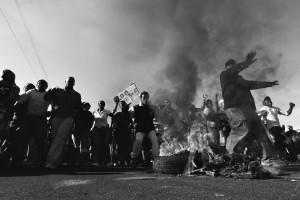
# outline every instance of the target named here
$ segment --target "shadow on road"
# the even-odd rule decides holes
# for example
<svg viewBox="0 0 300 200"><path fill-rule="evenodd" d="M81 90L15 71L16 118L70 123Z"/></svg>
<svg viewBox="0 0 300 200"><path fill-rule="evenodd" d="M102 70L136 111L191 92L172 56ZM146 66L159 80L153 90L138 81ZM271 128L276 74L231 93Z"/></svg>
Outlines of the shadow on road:
<svg viewBox="0 0 300 200"><path fill-rule="evenodd" d="M9 177L30 176L40 176L52 174L77 175L105 175L120 174L126 172L142 171L148 173L153 173L153 170L150 168L119 168L113 167L115 168L103 167L86 167L82 168L78 167L74 168L70 167L64 167L66 168L50 169L41 168L35 169L28 168L14 169L1 169L0 172L0 177Z"/></svg>

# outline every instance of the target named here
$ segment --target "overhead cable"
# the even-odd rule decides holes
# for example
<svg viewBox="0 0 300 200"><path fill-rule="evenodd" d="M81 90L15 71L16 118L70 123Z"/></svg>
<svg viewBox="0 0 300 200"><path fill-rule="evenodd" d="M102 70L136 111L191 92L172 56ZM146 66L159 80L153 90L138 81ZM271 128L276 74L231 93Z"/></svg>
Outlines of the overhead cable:
<svg viewBox="0 0 300 200"><path fill-rule="evenodd" d="M38 78L38 77L30 61L30 60L25 52L24 48L22 47L21 43L12 27L10 23L9 22L9 21L4 12L1 7L0 10L2 16L8 27L14 38L17 43L17 44L23 55L27 63L35 77Z"/></svg>
<svg viewBox="0 0 300 200"><path fill-rule="evenodd" d="M17 7L19 13L21 17L22 21L27 33L29 38L34 51L34 53L41 68L46 79L48 79L47 73L44 66L41 58L37 48L36 46L30 30L27 24L21 7L18 1L19 0L15 0L15 3Z"/></svg>

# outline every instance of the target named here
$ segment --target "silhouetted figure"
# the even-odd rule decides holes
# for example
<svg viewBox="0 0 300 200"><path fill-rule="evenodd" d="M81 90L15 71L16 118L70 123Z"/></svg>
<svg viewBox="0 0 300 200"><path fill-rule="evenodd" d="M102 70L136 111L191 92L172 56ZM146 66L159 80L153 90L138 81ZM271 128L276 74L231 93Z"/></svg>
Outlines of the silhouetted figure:
<svg viewBox="0 0 300 200"><path fill-rule="evenodd" d="M16 116L20 117L19 121L20 125L20 130L17 139L17 144L16 153L13 157L14 163L16 165L20 165L24 159L30 139L34 143L30 145L29 151L31 155L31 164L35 166L35 167L44 166L47 153L47 110L50 102L45 100L44 98L48 84L44 79L37 81L37 89L32 89L23 94L15 105L16 110L20 110L24 109L24 113L22 115L18 114Z"/></svg>
<svg viewBox="0 0 300 200"><path fill-rule="evenodd" d="M51 132L52 142L48 154L46 162L46 168L57 168L62 163L63 159L63 153L64 147L74 127L74 120L77 113L81 108L81 95L73 89L76 80L72 77L68 77L65 82L66 84L64 89L58 88L54 88L49 90L45 95L45 100L52 102L52 109Z"/></svg>
<svg viewBox="0 0 300 200"><path fill-rule="evenodd" d="M16 132L15 124L11 122L13 118L14 110L14 103L18 100L19 96L20 88L16 85L15 80L15 75L10 69L5 69L2 73L2 80L0 80L0 167L6 166L9 161L12 152L13 146L14 137Z"/></svg>
<svg viewBox="0 0 300 200"><path fill-rule="evenodd" d="M278 84L278 81L269 82L253 81L246 80L238 73L247 68L256 61L255 57L256 53L251 51L243 62L239 63L232 59L228 60L225 64L225 70L221 73L220 78L222 93L224 100L224 107L231 126L231 131L227 141L226 147L230 155L231 154L238 153L242 154L244 150L247 140L257 140L263 149L263 160L262 164L269 165L273 165L272 161L266 159L273 158L277 158L277 156L274 152L273 146L267 135L266 130L256 112L256 107L251 91L257 89L271 87Z"/></svg>
<svg viewBox="0 0 300 200"><path fill-rule="evenodd" d="M133 117L136 134L131 156L133 164L135 165L137 160L136 160L139 155L141 154L142 148L142 143L144 139L145 136L149 138L151 142L152 146L152 155L154 156L158 156L159 154L159 147L158 140L153 122L155 115L154 111L151 107L149 103L149 93L145 91L143 91L140 95L140 104L137 105L133 107L133 111L132 116Z"/></svg>
<svg viewBox="0 0 300 200"><path fill-rule="evenodd" d="M89 110L91 106L88 102L83 102L82 105L82 110L78 112L78 114L75 119L75 127L74 132L75 142L77 149L80 154L80 163L84 165L88 164L90 160L89 152L90 138L90 131L92 127L94 121L94 117L92 113Z"/></svg>
<svg viewBox="0 0 300 200"><path fill-rule="evenodd" d="M112 123L112 130L113 136L116 142L117 147L116 151L118 164L122 166L128 165L130 162L130 154L132 146L131 145L131 130L130 128L132 123L131 118L131 116L129 112L129 105L124 101L117 102L119 101L115 102L120 105L121 109L121 111L116 113L113 118Z"/></svg>
<svg viewBox="0 0 300 200"><path fill-rule="evenodd" d="M11 70L7 69L4 69L2 73L2 79L0 82L0 140L4 139L7 135L9 131L8 125L11 120L12 120L14 111L14 105L17 100L18 100L19 96L20 89L15 83L15 75Z"/></svg>
<svg viewBox="0 0 300 200"><path fill-rule="evenodd" d="M94 122L92 130L92 157L93 165L97 166L102 165L106 165L109 163L110 159L110 151L111 137L111 133L109 129L108 118L113 116L113 113L105 108L105 102L102 100L98 102L98 108L97 110L93 112L94 118Z"/></svg>

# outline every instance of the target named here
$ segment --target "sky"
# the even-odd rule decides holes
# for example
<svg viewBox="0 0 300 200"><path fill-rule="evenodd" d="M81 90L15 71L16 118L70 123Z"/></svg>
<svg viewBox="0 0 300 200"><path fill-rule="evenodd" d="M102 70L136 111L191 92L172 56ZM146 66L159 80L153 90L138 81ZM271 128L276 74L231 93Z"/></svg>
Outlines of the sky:
<svg viewBox="0 0 300 200"><path fill-rule="evenodd" d="M184 107L187 101L201 107L202 94L208 94L212 99L215 93L220 93L219 74L224 68L224 64L228 58L243 59L247 52L256 49L258 61L243 73L246 78L257 80L279 80L280 85L275 87L253 92L257 107L261 107L261 99L266 95L271 96L275 105L287 111L289 102L294 102L296 106L293 114L289 117L281 117L281 122L300 129L300 98L299 83L300 45L299 41L300 29L300 3L296 0L267 0L263 1L229 0L220 1L214 0L116 0L0 0L0 63L1 69L9 68L16 73L16 82L22 88L28 82L35 82L42 78L47 79L51 87L63 87L65 78L73 75L76 80L75 89L82 94L82 100L90 102L95 110L98 101L102 99L106 101L108 110L114 108L112 98L135 81L139 89L149 91L153 100L166 95Z"/></svg>

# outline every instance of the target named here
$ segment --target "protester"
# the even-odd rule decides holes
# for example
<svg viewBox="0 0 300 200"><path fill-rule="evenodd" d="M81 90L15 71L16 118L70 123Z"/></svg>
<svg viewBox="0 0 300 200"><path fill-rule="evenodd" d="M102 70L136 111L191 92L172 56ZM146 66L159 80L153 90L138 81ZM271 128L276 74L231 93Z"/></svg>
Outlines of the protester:
<svg viewBox="0 0 300 200"><path fill-rule="evenodd" d="M92 157L93 165L97 166L101 165L105 165L109 164L110 158L110 146L109 146L111 142L111 134L109 129L108 118L113 116L113 113L105 108L105 101L101 100L98 103L98 108L97 110L93 112L94 118L94 122L92 130Z"/></svg>
<svg viewBox="0 0 300 200"><path fill-rule="evenodd" d="M90 137L90 131L92 127L94 121L94 117L92 113L89 110L91 106L88 102L83 102L82 105L82 110L80 110L75 118L75 128L73 133L74 133L76 147L78 152L79 152L80 156L79 160L81 164L86 165L89 163L90 159L89 153Z"/></svg>
<svg viewBox="0 0 300 200"><path fill-rule="evenodd" d="M227 139L228 138L231 128L230 130L230 125L224 109L224 99L220 99L219 101L218 94L216 94L215 97L217 115L218 123L218 129L221 137L222 136L224 139L224 144L226 147Z"/></svg>
<svg viewBox="0 0 300 200"><path fill-rule="evenodd" d="M288 162L289 161L294 162L298 160L297 155L300 154L300 148L299 133L295 130L294 130L292 126L288 126L288 130L289 131L285 132L285 141L284 141L287 152L286 158Z"/></svg>
<svg viewBox="0 0 300 200"><path fill-rule="evenodd" d="M129 106L125 101L121 101L117 98L116 97L115 102L115 103L120 105L121 109L121 111L116 113L114 116L112 121L113 137L115 139L117 147L117 157L118 165L121 166L128 166L130 162L131 142L131 128L130 128L132 123L131 116L129 110Z"/></svg>
<svg viewBox="0 0 300 200"><path fill-rule="evenodd" d="M29 151L32 156L32 160L34 166L39 167L44 166L47 153L47 110L50 102L45 100L44 98L48 84L45 80L42 79L37 82L37 89L32 89L28 91L23 95L21 97L15 105L16 110L20 110L24 109L24 113L22 117L21 114L17 114L17 116L21 117L20 122L20 132L17 138L17 146L16 151L14 157L15 164L20 165L23 159L24 161L24 156L27 151L27 147L31 138L33 139L33 145L31 145ZM36 150L32 148L37 147Z"/></svg>
<svg viewBox="0 0 300 200"><path fill-rule="evenodd" d="M35 89L36 89L35 85L32 83L28 83L23 87L25 88L23 88L25 93L30 90Z"/></svg>
<svg viewBox="0 0 300 200"><path fill-rule="evenodd" d="M280 109L280 108L273 106L273 102L269 96L266 96L263 101L263 107L258 110L257 112L259 116L263 117L263 121L264 121L267 128L274 139L274 144L276 148L279 152L282 158L286 157L285 156L286 150L284 131L281 126L280 124L278 115L280 115L289 116L292 112L295 105L294 103L290 103L290 105L289 109L285 112Z"/></svg>
<svg viewBox="0 0 300 200"><path fill-rule="evenodd" d="M215 153L218 153L218 150L217 150L220 145L220 135L217 127L218 125L218 117L216 112L213 107L213 103L211 99L204 98L203 101L203 105L201 109L202 111L202 115L205 122L208 139L209 146L212 148Z"/></svg>
<svg viewBox="0 0 300 200"><path fill-rule="evenodd" d="M268 137L266 130L256 112L256 106L252 95L251 90L270 87L278 85L278 81L269 82L253 81L246 80L238 73L247 68L256 61L255 57L256 53L251 51L243 62L239 63L232 59L228 60L225 64L225 70L220 75L220 80L222 91L222 95L224 99L224 107L231 126L231 131L227 141L226 147L229 153L234 157L235 153L243 154L245 143L250 140L257 140L263 149L262 161L262 165L274 166L282 164L282 162L275 162L278 157L270 140Z"/></svg>
<svg viewBox="0 0 300 200"><path fill-rule="evenodd" d="M133 165L137 164L137 160L138 156L140 156L142 148L142 143L146 135L151 140L152 148L152 155L154 156L158 156L159 152L158 138L157 137L154 126L153 121L155 114L149 103L149 93L145 91L143 91L140 95L140 103L137 105L133 107L133 111L132 116L133 117L136 134L131 155L132 163Z"/></svg>
<svg viewBox="0 0 300 200"><path fill-rule="evenodd" d="M74 77L68 77L65 82L66 84L64 89L58 88L54 88L49 90L45 95L45 100L53 102L52 103L53 112L52 110L51 132L52 142L49 150L46 162L46 168L55 168L59 167L63 160L63 153L64 147L74 127L74 121L76 114L81 108L81 95L74 90L75 81Z"/></svg>
<svg viewBox="0 0 300 200"><path fill-rule="evenodd" d="M9 127L8 126L10 121L12 120L14 111L14 103L18 100L19 96L20 88L16 85L15 80L15 75L11 70L7 69L4 69L2 73L2 79L0 82L0 140L4 139L7 135L9 131Z"/></svg>
<svg viewBox="0 0 300 200"><path fill-rule="evenodd" d="M13 147L13 142L15 134L15 127L12 122L14 110L14 104L19 97L20 88L16 85L15 80L15 73L8 69L4 69L2 73L2 80L0 80L0 150L1 148L0 157L0 167L6 166L9 162L11 155Z"/></svg>

